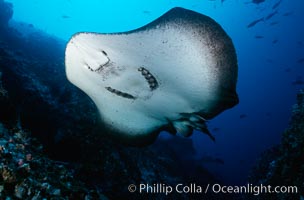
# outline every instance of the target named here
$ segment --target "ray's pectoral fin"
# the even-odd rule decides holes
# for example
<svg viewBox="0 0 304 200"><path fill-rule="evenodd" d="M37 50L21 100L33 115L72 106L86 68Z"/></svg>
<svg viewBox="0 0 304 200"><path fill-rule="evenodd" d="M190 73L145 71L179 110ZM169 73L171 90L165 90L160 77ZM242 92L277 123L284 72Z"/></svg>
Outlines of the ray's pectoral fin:
<svg viewBox="0 0 304 200"><path fill-rule="evenodd" d="M194 130L198 130L206 134L210 137L211 140L215 141L215 138L208 129L207 124L206 125L207 120L203 118L203 117L196 113L186 114L188 113L182 113L181 116L183 117L178 120L173 121L172 124L176 131L175 133L182 135L180 136L188 137L192 135L193 131Z"/></svg>

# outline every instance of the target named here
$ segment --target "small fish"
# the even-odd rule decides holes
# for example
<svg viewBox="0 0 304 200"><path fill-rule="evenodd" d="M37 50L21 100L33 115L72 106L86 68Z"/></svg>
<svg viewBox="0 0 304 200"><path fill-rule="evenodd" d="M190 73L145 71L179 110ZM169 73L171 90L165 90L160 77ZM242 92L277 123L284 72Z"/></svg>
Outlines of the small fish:
<svg viewBox="0 0 304 200"><path fill-rule="evenodd" d="M268 25L272 26L278 24L280 22L275 21L273 22L272 22Z"/></svg>
<svg viewBox="0 0 304 200"><path fill-rule="evenodd" d="M264 38L264 36L258 35L255 36L256 39L260 39Z"/></svg>
<svg viewBox="0 0 304 200"><path fill-rule="evenodd" d="M265 20L268 20L278 13L277 11L271 13L265 17Z"/></svg>
<svg viewBox="0 0 304 200"><path fill-rule="evenodd" d="M287 12L281 15L286 17L292 15L293 13L293 11L288 11L290 12Z"/></svg>
<svg viewBox="0 0 304 200"><path fill-rule="evenodd" d="M304 58L301 58L297 60L297 63L302 64L304 63Z"/></svg>
<svg viewBox="0 0 304 200"><path fill-rule="evenodd" d="M241 119L243 119L247 118L247 115L246 114L242 114L238 117Z"/></svg>
<svg viewBox="0 0 304 200"><path fill-rule="evenodd" d="M264 17L261 18L253 21L247 25L247 28L250 28L254 26L258 23L262 21L264 21Z"/></svg>
<svg viewBox="0 0 304 200"><path fill-rule="evenodd" d="M259 4L265 2L265 0L253 0L252 3Z"/></svg>
<svg viewBox="0 0 304 200"><path fill-rule="evenodd" d="M64 15L60 16L64 19L67 19L72 18L70 16L66 15Z"/></svg>
<svg viewBox="0 0 304 200"><path fill-rule="evenodd" d="M151 12L147 10L144 10L143 13L146 14L151 14Z"/></svg>
<svg viewBox="0 0 304 200"><path fill-rule="evenodd" d="M272 9L275 9L281 4L282 0L279 0L278 2L273 5Z"/></svg>
<svg viewBox="0 0 304 200"><path fill-rule="evenodd" d="M272 42L272 44L276 44L278 41L278 39L274 39Z"/></svg>

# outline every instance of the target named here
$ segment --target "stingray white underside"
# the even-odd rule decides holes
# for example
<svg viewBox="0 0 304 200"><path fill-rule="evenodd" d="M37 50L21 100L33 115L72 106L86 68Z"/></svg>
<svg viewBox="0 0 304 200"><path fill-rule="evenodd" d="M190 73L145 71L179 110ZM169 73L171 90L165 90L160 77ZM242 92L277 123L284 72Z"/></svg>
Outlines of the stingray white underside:
<svg viewBox="0 0 304 200"><path fill-rule="evenodd" d="M218 59L208 45L208 38L200 38L200 33L196 33L188 26L182 27L161 25L153 28L148 28L132 32L112 34L82 33L74 35L66 46L66 74L70 81L90 96L96 105L105 124L121 133L133 138L144 137L159 131L164 127L173 126L178 133L186 136L191 134L193 129L206 130L205 119L204 113L212 113L216 108L223 97L219 76L215 70L218 66Z"/></svg>

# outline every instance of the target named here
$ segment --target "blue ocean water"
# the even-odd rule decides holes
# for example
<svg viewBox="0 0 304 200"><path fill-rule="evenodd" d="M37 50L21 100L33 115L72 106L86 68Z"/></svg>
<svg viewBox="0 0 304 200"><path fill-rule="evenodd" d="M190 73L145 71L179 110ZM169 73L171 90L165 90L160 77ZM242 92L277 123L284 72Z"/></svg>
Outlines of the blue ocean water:
<svg viewBox="0 0 304 200"><path fill-rule="evenodd" d="M238 55L239 75L237 89L240 100L239 105L219 115L208 123L209 128L216 138L216 142L212 142L207 136L196 131L192 137L198 158L210 156L220 158L224 161L223 165L211 163L201 163L208 169L227 183L240 184L245 183L250 170L261 152L280 142L281 134L287 127L291 112L291 107L295 102L295 97L298 90L304 86L304 64L302 60L304 56L304 28L303 24L304 18L304 2L300 0L289 1L283 0L277 7L273 7L280 0L268 0L259 4L255 4L248 0L244 2L237 0L216 1L200 0L169 0L165 1L149 0L144 1L134 0L125 1L121 0L90 0L86 1L74 0L51 0L47 1L29 0L25 1L15 0L9 0L14 6L13 20L30 24L47 33L67 41L73 34L84 31L109 33L114 32L121 32L134 29L144 25L157 18L171 8L179 6L207 15L216 20L224 29L233 40ZM265 18L251 27L247 27L250 23L263 17ZM184 152L184 147L179 146L176 151ZM160 137L165 137L163 133Z"/></svg>

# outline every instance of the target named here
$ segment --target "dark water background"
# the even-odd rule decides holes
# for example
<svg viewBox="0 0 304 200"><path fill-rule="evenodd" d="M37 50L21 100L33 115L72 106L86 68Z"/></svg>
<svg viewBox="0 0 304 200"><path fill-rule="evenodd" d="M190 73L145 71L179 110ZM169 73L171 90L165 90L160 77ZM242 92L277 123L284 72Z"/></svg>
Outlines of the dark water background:
<svg viewBox="0 0 304 200"><path fill-rule="evenodd" d="M153 0L143 1L90 0L86 1L74 0L51 0L47 1L29 0L25 1L15 0L9 0L14 6L14 14L11 24L19 29L25 35L37 29L59 38L66 42L74 33L83 31L96 32L120 32L137 28L155 19L173 7L179 6L200 12L213 18L223 27L233 40L237 52L239 64L239 76L237 89L240 100L239 105L219 115L209 123L209 128L217 138L215 143L203 134L195 132L192 138L196 152L194 158L202 165L207 168L217 177L227 183L240 184L245 183L250 170L261 152L280 142L281 134L287 126L291 112L291 107L295 102L295 97L298 90L304 86L304 1L298 0L289 1L283 0L276 8L275 4L280 0L268 0L259 4L255 4L249 1L231 0L221 1L193 0L189 1L183 0L157 1ZM170 144L175 151L185 160L185 170L187 170L188 151L185 146L178 144ZM263 17L265 18L252 27L248 27L250 23ZM168 140L168 136L164 132L158 140ZM157 141L154 148L160 148L156 145L161 141ZM63 49L58 53L64 55ZM32 51L38 50L32 47ZM271 18L271 13L275 13ZM47 44L44 48L48 48Z"/></svg>

